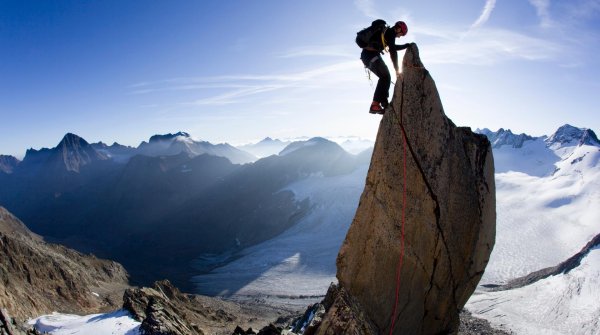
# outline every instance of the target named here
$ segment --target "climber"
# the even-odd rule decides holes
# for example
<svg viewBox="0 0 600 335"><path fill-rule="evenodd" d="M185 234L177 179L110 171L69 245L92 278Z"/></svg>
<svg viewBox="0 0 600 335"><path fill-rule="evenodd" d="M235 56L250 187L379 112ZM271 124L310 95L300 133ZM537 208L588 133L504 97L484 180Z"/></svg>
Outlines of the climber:
<svg viewBox="0 0 600 335"><path fill-rule="evenodd" d="M384 114L385 109L388 105L389 88L391 83L391 78L390 73L381 55L388 49L397 77L399 73L398 58L397 51L406 49L410 44L408 43L400 45L395 45L395 39L406 35L407 31L407 25L402 21L396 22L393 28L388 26L384 20L379 19L372 22L371 26L362 30L357 33L356 43L362 48L361 59L366 69L371 70L379 79L374 94L373 101L368 112L374 114Z"/></svg>

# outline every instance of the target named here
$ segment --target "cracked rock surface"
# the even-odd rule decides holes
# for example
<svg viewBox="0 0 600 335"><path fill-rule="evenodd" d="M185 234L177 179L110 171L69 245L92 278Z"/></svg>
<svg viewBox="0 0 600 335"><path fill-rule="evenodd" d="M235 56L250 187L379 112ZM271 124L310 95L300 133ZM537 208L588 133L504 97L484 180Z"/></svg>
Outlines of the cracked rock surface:
<svg viewBox="0 0 600 335"><path fill-rule="evenodd" d="M337 261L337 275L340 285L356 303L380 333L388 334L394 318L393 334L432 334L457 332L459 324L459 312L475 289L486 266L495 241L495 191L493 158L490 144L485 136L473 133L469 128L457 127L445 115L435 83L420 60L417 46L413 43L404 54L402 75L397 80L391 109L387 110L381 121L365 187L354 219L339 253ZM401 250L405 250L399 275L397 273ZM400 281L397 306L396 301L397 277ZM332 321L341 330L340 320ZM406 207L403 213L404 194Z"/></svg>

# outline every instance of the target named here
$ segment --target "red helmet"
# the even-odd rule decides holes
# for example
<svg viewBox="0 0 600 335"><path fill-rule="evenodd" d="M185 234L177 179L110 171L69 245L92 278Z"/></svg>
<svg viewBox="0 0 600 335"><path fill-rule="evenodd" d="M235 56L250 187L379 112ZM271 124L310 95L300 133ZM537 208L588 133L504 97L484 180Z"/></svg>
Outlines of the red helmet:
<svg viewBox="0 0 600 335"><path fill-rule="evenodd" d="M404 21L399 21L395 23L394 28L399 28L402 36L406 35L408 30L407 26Z"/></svg>

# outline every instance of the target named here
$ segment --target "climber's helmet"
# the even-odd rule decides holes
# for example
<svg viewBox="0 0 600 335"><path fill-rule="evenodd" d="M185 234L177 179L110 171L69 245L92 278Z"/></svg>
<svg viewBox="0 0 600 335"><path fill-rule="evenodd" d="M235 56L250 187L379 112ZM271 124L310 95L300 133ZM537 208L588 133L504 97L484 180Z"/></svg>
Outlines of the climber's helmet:
<svg viewBox="0 0 600 335"><path fill-rule="evenodd" d="M397 37L405 36L407 34L408 28L407 30L407 26L404 21L399 21L395 23L394 28L396 32Z"/></svg>

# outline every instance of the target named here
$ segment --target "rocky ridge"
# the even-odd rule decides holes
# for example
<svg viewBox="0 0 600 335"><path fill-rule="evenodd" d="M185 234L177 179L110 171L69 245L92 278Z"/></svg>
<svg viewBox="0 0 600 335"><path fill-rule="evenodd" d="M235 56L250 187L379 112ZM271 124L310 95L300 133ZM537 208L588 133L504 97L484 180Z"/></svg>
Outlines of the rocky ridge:
<svg viewBox="0 0 600 335"><path fill-rule="evenodd" d="M91 255L85 255L59 245L47 243L39 236L29 231L24 224L5 209L0 207L0 307L5 308L11 316L21 320L55 311L75 313L93 313L118 309L121 303L122 294L128 285L127 273L119 263L99 259Z"/></svg>
<svg viewBox="0 0 600 335"><path fill-rule="evenodd" d="M155 282L154 287L133 288L126 291L123 298L123 308L131 313L134 318L141 322L140 330L146 335L169 335L186 334L190 335L213 334L232 334L232 329L238 325L233 334L249 333L253 334L252 327L256 329L264 324L266 320L274 320L278 319L280 324L292 318L292 313L280 309L263 306L242 305L214 298L183 293L166 280ZM262 334L271 334L268 329L278 329L274 324L267 326ZM242 327L250 330L243 332Z"/></svg>
<svg viewBox="0 0 600 335"><path fill-rule="evenodd" d="M505 130L501 127L496 133L486 128L482 130L477 130L474 132L482 134L487 136L492 145L492 148L496 149L506 145L510 146L514 148L521 148L526 141L531 141L536 139L531 136L527 135L523 133L519 134L515 134L509 129Z"/></svg>

